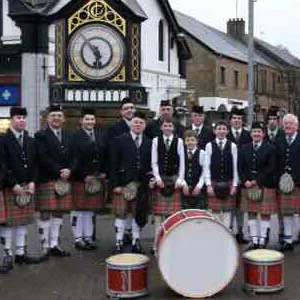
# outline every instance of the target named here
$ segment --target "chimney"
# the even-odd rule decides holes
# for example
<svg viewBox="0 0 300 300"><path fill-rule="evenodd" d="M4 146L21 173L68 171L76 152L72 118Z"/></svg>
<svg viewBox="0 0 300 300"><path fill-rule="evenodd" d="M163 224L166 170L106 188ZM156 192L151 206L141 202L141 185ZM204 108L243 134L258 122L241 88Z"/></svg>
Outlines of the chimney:
<svg viewBox="0 0 300 300"><path fill-rule="evenodd" d="M240 18L242 19L236 18L238 19L229 19L229 21L227 23L227 34L231 36L236 39L241 40L239 41L244 41L245 31L245 23L244 19Z"/></svg>

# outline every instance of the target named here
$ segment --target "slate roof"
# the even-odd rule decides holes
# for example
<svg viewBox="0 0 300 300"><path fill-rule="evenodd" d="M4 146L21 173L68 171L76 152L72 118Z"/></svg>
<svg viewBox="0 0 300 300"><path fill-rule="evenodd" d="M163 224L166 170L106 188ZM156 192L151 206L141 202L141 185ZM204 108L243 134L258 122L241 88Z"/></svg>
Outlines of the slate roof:
<svg viewBox="0 0 300 300"><path fill-rule="evenodd" d="M175 11L175 15L181 28L187 33L210 49L212 51L218 54L241 61L242 62L248 63L248 49L247 45L225 33L207 25L195 19L180 12ZM258 63L269 66L274 67L274 62L270 59L269 59L259 51L255 51L254 60Z"/></svg>

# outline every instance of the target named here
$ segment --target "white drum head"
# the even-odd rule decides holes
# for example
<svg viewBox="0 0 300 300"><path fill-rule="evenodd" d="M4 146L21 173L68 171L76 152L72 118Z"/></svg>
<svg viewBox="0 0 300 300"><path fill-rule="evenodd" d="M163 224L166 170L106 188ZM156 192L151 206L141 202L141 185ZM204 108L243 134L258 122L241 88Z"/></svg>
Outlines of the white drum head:
<svg viewBox="0 0 300 300"><path fill-rule="evenodd" d="M229 231L222 225L211 219L206 219L194 218L186 221L176 226L169 232L161 243L158 260L160 270L164 279L171 289L185 297L200 298L211 296L225 288L233 278L237 270L239 253L235 240Z"/></svg>

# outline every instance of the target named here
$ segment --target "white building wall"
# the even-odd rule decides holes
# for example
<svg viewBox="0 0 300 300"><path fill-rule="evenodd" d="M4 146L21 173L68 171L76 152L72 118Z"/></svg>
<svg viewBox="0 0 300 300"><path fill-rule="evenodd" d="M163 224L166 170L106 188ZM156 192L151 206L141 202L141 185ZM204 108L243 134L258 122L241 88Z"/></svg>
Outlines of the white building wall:
<svg viewBox="0 0 300 300"><path fill-rule="evenodd" d="M20 43L20 39L21 33L20 29L16 25L14 21L8 16L8 4L9 0L3 0L3 17L2 15L3 21L3 34L1 38L4 44L13 44Z"/></svg>
<svg viewBox="0 0 300 300"><path fill-rule="evenodd" d="M182 89L185 89L186 85L185 80L180 79L179 70L179 62L176 43L174 43L173 49L168 50L169 44L169 28L168 23L157 1L151 0L138 0L140 5L148 16L148 19L142 23L142 37L141 41L142 53L142 74L141 83L147 88L148 94L148 106L153 111L158 111L159 104L162 99L170 99L179 96ZM158 35L159 21L163 19L164 25L164 62L159 61L158 52ZM169 58L170 60L170 70L169 67Z"/></svg>

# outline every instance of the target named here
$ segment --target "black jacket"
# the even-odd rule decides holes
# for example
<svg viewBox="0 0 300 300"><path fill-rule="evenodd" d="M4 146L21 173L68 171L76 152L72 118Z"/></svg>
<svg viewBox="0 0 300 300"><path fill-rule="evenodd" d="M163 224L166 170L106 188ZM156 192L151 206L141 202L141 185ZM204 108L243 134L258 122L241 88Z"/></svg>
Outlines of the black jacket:
<svg viewBox="0 0 300 300"><path fill-rule="evenodd" d="M266 129L265 140L266 141L267 141L273 144L276 144L285 137L285 133L283 129L278 129L276 136L271 140L268 134L268 132Z"/></svg>
<svg viewBox="0 0 300 300"><path fill-rule="evenodd" d="M34 139L30 137L26 131L24 131L23 142L23 148L21 147L14 134L11 130L8 130L3 137L4 153L4 157L7 170L6 185L11 187L17 184L27 183L36 181L37 173L36 148L36 145Z"/></svg>
<svg viewBox="0 0 300 300"><path fill-rule="evenodd" d="M239 175L242 186L247 181L256 180L258 185L261 187L276 188L278 176L277 172L276 163L276 150L275 146L270 144L267 142L263 142L256 152L253 147L253 142L246 145L243 145L239 152L238 163Z"/></svg>
<svg viewBox="0 0 300 300"><path fill-rule="evenodd" d="M227 137L228 139L236 144L239 150L243 145L244 145L252 142L252 138L250 134L247 130L243 129L242 130L241 134L238 140L236 140L233 134L231 129L229 129L229 132Z"/></svg>
<svg viewBox="0 0 300 300"><path fill-rule="evenodd" d="M39 178L38 178L40 182L45 182L58 179L60 176L60 170L66 168L70 169L72 172L74 162L71 156L71 132L62 129L62 143L60 143L56 136L50 128L39 131L35 134L37 149L38 156L37 157L39 168Z"/></svg>
<svg viewBox="0 0 300 300"><path fill-rule="evenodd" d="M83 180L86 176L90 175L94 175L97 173L105 173L104 166L106 159L104 149L105 151L104 137L102 133L98 130L94 130L95 140L96 141L92 141L90 136L82 129L75 132L72 138L72 157L74 160L74 170L73 175L76 180Z"/></svg>
<svg viewBox="0 0 300 300"><path fill-rule="evenodd" d="M147 174L151 173L151 150L152 142L143 133L143 140L141 145L139 149L139 154L131 135L132 134L125 134L115 139L111 148L110 159L110 172L111 170L110 181L112 188L119 186L124 186L130 182L138 180L139 181L147 179Z"/></svg>

